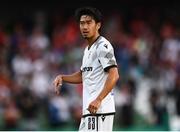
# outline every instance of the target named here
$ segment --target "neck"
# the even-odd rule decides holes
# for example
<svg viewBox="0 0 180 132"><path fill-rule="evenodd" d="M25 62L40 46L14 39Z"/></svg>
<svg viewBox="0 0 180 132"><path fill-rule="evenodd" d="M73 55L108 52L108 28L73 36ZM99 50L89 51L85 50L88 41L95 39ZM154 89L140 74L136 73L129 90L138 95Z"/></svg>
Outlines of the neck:
<svg viewBox="0 0 180 132"><path fill-rule="evenodd" d="M89 47L91 46L100 35L99 33L97 34L96 35L92 37L87 39Z"/></svg>

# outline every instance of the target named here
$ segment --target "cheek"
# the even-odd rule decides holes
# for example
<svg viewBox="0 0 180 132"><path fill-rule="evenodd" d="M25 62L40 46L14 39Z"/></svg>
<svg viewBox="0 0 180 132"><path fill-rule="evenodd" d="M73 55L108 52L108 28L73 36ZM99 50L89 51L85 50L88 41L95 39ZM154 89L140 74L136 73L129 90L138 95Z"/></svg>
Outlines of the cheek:
<svg viewBox="0 0 180 132"><path fill-rule="evenodd" d="M82 26L80 24L79 29L82 30Z"/></svg>
<svg viewBox="0 0 180 132"><path fill-rule="evenodd" d="M92 34L93 33L96 32L96 26L92 26L91 29Z"/></svg>
<svg viewBox="0 0 180 132"><path fill-rule="evenodd" d="M83 28L82 27L82 26L79 27L80 31L81 33Z"/></svg>

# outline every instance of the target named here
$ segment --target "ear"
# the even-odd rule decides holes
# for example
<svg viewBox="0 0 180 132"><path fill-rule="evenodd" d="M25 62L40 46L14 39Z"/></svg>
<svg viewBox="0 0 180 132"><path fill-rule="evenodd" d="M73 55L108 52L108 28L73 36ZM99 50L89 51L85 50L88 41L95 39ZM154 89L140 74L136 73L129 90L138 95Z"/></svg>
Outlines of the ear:
<svg viewBox="0 0 180 132"><path fill-rule="evenodd" d="M101 23L99 21L97 24L97 29L99 30L101 27Z"/></svg>

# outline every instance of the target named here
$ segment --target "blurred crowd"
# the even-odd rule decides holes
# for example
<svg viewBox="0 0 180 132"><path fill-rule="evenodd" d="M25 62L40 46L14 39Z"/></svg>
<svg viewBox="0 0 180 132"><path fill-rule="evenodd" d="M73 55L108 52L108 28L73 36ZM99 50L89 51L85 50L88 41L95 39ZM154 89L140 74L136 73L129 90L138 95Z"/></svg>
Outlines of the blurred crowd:
<svg viewBox="0 0 180 132"><path fill-rule="evenodd" d="M58 14L54 14L49 16L44 12L37 12L32 19L28 21L18 21L10 26L4 23L0 23L0 130L42 130L46 128L59 128L71 124L77 130L81 116L82 99L82 84L76 85L63 83L60 96L55 95L52 83L56 75L63 73L65 74L72 73L80 69L82 56L86 43L80 35L78 25L73 16L64 17ZM125 128L140 124L141 125L146 122L149 126L166 126L165 130L180 130L180 59L180 27L172 20L165 17L160 19L159 14L152 11L147 14L141 10L135 10L131 17L117 10L116 11L106 12L101 32L103 36L107 37L114 47L120 75L120 79L114 89L116 106L115 126L118 128Z"/></svg>

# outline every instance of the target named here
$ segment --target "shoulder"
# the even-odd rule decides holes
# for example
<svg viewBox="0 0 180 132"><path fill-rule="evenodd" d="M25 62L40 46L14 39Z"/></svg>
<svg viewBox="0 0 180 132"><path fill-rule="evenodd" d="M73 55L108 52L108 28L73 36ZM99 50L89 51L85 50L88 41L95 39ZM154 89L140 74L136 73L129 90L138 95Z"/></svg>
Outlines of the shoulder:
<svg viewBox="0 0 180 132"><path fill-rule="evenodd" d="M88 51L88 47L87 45L84 49L84 52L87 52Z"/></svg>
<svg viewBox="0 0 180 132"><path fill-rule="evenodd" d="M101 36L100 40L98 42L96 49L99 50L111 50L113 48L111 44L105 37Z"/></svg>

